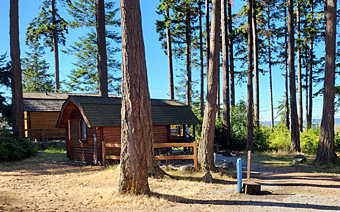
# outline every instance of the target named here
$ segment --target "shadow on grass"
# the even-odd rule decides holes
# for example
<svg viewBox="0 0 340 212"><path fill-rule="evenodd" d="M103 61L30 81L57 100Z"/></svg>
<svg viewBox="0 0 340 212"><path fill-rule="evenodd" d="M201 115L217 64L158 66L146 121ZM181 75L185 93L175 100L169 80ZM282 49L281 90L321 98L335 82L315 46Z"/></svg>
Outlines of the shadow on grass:
<svg viewBox="0 0 340 212"><path fill-rule="evenodd" d="M174 195L171 195L161 194L153 192L152 195L158 197L158 198L162 198L172 202L176 202L186 204L192 204L213 205L248 205L258 207L264 207L262 206L271 207L275 207L275 210L280 209L290 208L295 209L310 209L327 210L327 211L331 210L338 211L340 210L340 206L331 206L323 205L311 204L295 203L291 203L277 202L249 200L250 201L232 200L211 200L191 199L182 197Z"/></svg>
<svg viewBox="0 0 340 212"><path fill-rule="evenodd" d="M331 164L319 165L314 163L315 156L313 155L307 155L307 162L299 164L292 164L291 162L294 156L295 155L279 156L274 156L263 154L257 154L258 158L256 160L258 165L259 162L260 164L264 170L269 169L277 169L274 171L279 172L281 171L286 173L289 172L294 172L315 173L315 172L319 173L340 174L340 163L338 164Z"/></svg>
<svg viewBox="0 0 340 212"><path fill-rule="evenodd" d="M9 175L14 176L32 175L34 176L38 175L51 174L62 174L80 172L88 172L102 170L104 169L104 167L98 166L85 166L81 163L76 163L67 159L65 151L39 151L38 155L21 161L10 162L0 163L0 172L2 172L2 175L6 175L6 172L20 172L20 174L14 174L12 173Z"/></svg>
<svg viewBox="0 0 340 212"><path fill-rule="evenodd" d="M171 175L172 179L179 180L189 181L202 182L202 177L198 177L182 176L175 176ZM229 181L221 179L213 179L213 183L218 184L225 184L223 185L230 184L234 184L238 183L234 181Z"/></svg>

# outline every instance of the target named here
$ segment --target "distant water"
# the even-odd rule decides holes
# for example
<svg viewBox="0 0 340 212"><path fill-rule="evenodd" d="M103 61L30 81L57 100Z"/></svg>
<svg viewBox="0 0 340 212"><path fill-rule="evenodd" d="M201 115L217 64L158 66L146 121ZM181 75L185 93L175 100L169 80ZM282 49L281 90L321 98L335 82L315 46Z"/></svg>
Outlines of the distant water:
<svg viewBox="0 0 340 212"><path fill-rule="evenodd" d="M340 124L340 118L335 118L334 123L336 129ZM321 124L321 119L312 119L312 124ZM271 126L271 121L264 121L266 122L260 122L264 125ZM278 121L274 121L274 125L275 125L280 122ZM304 120L303 124L304 123L305 126L306 121Z"/></svg>

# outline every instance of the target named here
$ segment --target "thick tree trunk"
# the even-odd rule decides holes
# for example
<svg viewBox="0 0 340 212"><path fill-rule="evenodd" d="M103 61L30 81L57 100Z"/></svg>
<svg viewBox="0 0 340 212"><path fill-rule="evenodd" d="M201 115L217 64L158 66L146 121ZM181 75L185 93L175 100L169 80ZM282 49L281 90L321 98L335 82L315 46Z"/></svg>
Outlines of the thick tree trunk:
<svg viewBox="0 0 340 212"><path fill-rule="evenodd" d="M296 14L297 18L297 40L298 38L297 45L297 58L298 66L297 64L298 72L298 91L299 109L299 129L301 133L303 130L303 117L302 98L302 72L301 59L300 40L300 4L301 3L297 2L297 10Z"/></svg>
<svg viewBox="0 0 340 212"><path fill-rule="evenodd" d="M13 129L13 133L20 138L24 138L24 131L23 102L22 79L22 74L20 58L19 30L18 2L18 0L10 0L10 44L11 66L11 75L12 97L12 109Z"/></svg>
<svg viewBox="0 0 340 212"><path fill-rule="evenodd" d="M228 18L229 36L229 52L230 70L230 103L231 107L235 106L235 91L234 74L234 67L233 48L233 42L232 25L232 21L231 0L228 0Z"/></svg>
<svg viewBox="0 0 340 212"><path fill-rule="evenodd" d="M203 39L202 20L202 10L201 8L202 4L201 0L199 0L199 30L200 48L200 116L203 117L204 115L204 65L203 48Z"/></svg>
<svg viewBox="0 0 340 212"><path fill-rule="evenodd" d="M228 42L227 21L227 0L222 0L221 3L221 25L222 33L221 31L222 39L222 65L223 95L223 110L222 131L221 142L223 146L227 146L230 130L230 103L229 94L230 96L229 89L229 83L228 62Z"/></svg>
<svg viewBox="0 0 340 212"><path fill-rule="evenodd" d="M59 60L58 47L58 43L57 28L54 28L53 31L53 41L54 51L55 69L55 92L59 92L60 88L59 71ZM55 0L51 0L52 21L52 24L55 25L55 13L56 15L55 6Z"/></svg>
<svg viewBox="0 0 340 212"><path fill-rule="evenodd" d="M247 85L247 150L253 150L253 92L252 73L253 68L252 65L252 53L253 44L252 23L252 13L253 5L252 7L253 0L249 0L248 3L248 54L247 58L248 62L247 79L248 80Z"/></svg>
<svg viewBox="0 0 340 212"><path fill-rule="evenodd" d="M217 101L217 84L219 68L220 39L220 31L221 9L221 0L212 0L212 19L211 24L212 28L211 35L211 48L209 62L209 69L207 75L207 83L208 87L206 103L201 135L200 146L198 153L198 162L201 169L205 171L213 170L215 169L213 149L214 145L215 123L216 118L216 114L218 107L216 103Z"/></svg>
<svg viewBox="0 0 340 212"><path fill-rule="evenodd" d="M99 86L99 95L104 97L108 97L108 85L107 64L107 58L106 47L105 26L105 17L104 0L96 0L97 10L97 22L96 26L97 34L98 56L98 64Z"/></svg>
<svg viewBox="0 0 340 212"><path fill-rule="evenodd" d="M285 54L285 96L286 118L286 130L289 130L290 128L290 121L289 116L290 118L289 105L288 86L288 47L288 37L287 22L285 18ZM285 6L284 15L285 13L284 17L287 17L287 9Z"/></svg>
<svg viewBox="0 0 340 212"><path fill-rule="evenodd" d="M166 27L167 45L167 50L168 60L169 78L169 91L170 99L174 99L174 88L173 71L172 54L171 37L170 26L170 22L167 28ZM165 14L169 19L170 15L169 12L169 8L167 8L165 12L167 13Z"/></svg>
<svg viewBox="0 0 340 212"><path fill-rule="evenodd" d="M310 129L312 124L312 108L313 102L312 104L313 94L313 85L312 81L313 75L313 38L313 33L310 32L310 36L309 61L309 112L307 120L307 129ZM312 28L314 27L314 23L313 16L314 18L313 11L313 1L311 1L311 24Z"/></svg>
<svg viewBox="0 0 340 212"><path fill-rule="evenodd" d="M186 4L186 10L185 14L186 18L185 22L186 26L186 68L187 72L186 85L186 104L190 106L191 108L191 33L190 18L190 14L189 5Z"/></svg>
<svg viewBox="0 0 340 212"><path fill-rule="evenodd" d="M268 32L269 30L268 39L268 51L269 75L270 93L271 117L271 129L273 132L274 125L274 121L273 104L273 100L272 83L272 69L271 52L271 39L272 33L271 35L270 17L270 6L268 3L268 12L267 10L268 18Z"/></svg>
<svg viewBox="0 0 340 212"><path fill-rule="evenodd" d="M253 0L252 19L252 29L253 37L254 65L254 85L255 83L254 90L254 111L255 127L258 128L259 126L260 111L259 108L259 79L258 60L258 39L257 35L256 16L256 2L257 1Z"/></svg>
<svg viewBox="0 0 340 212"><path fill-rule="evenodd" d="M321 124L320 129L319 141L317 153L316 162L320 164L329 163L334 163L340 161L336 154L334 150L334 108L335 88L334 90L335 82L335 68L336 28L336 8L337 0L327 0L327 22L326 31L325 62L325 69L324 92L323 111Z"/></svg>
<svg viewBox="0 0 340 212"><path fill-rule="evenodd" d="M290 89L290 98L291 120L291 144L290 151L292 152L296 152L294 151L300 152L300 146L299 129L297 112L296 95L295 75L294 56L294 28L293 23L294 19L293 14L293 0L288 0L288 27L289 43L288 41L289 47L289 57L288 61L289 67Z"/></svg>
<svg viewBox="0 0 340 212"><path fill-rule="evenodd" d="M121 0L120 4L121 16L122 38L122 106L121 117L122 121L121 142L120 178L119 182L118 193L124 193L149 194L150 192L148 181L147 153L153 146L152 142L153 140L151 112L151 105L148 84L145 56L145 51L142 31L140 7L139 0Z"/></svg>

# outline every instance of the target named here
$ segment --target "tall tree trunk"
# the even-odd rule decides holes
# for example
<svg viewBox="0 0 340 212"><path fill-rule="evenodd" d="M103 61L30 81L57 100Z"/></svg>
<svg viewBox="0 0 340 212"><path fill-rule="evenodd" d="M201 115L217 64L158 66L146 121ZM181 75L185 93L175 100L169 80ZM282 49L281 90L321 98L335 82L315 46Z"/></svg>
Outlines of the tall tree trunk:
<svg viewBox="0 0 340 212"><path fill-rule="evenodd" d="M309 56L309 112L307 120L307 129L310 129L312 124L312 103L313 95L312 91L313 85L312 87L313 69L313 36L314 36L312 32L310 32L310 46L309 51L310 49ZM313 29L314 25L314 21L313 6L313 1L311 1L311 17L312 17L310 21L311 21L311 26Z"/></svg>
<svg viewBox="0 0 340 212"><path fill-rule="evenodd" d="M207 75L207 83L208 87L206 103L205 112L202 126L202 130L200 143L200 147L198 153L198 162L201 169L205 171L213 170L215 169L213 149L214 145L215 123L216 117L216 113L218 109L217 103L217 84L219 68L220 39L220 35L221 5L221 0L212 0L212 19L211 24L212 28L211 35L211 45L209 63L209 69Z"/></svg>
<svg viewBox="0 0 340 212"><path fill-rule="evenodd" d="M103 97L108 97L108 85L107 64L107 58L106 47L105 26L105 17L104 0L96 0L97 10L97 21L96 26L97 34L98 56L98 64L99 86L99 95Z"/></svg>
<svg viewBox="0 0 340 212"><path fill-rule="evenodd" d="M324 94L323 109L322 119L320 128L319 141L316 160L319 164L330 163L334 163L339 161L334 149L334 116L335 80L335 75L336 35L336 14L337 0L327 0L327 22L326 31L325 62Z"/></svg>
<svg viewBox="0 0 340 212"><path fill-rule="evenodd" d="M149 145L153 148L152 144L153 138L151 112L151 105L148 86L147 73L145 57L145 51L142 30L140 7L139 0L121 0L120 4L121 16L122 38L122 99L121 124L122 128L121 133L121 143L120 178L117 193L124 193L149 194L150 192L148 181L147 153L145 152L150 150Z"/></svg>
<svg viewBox="0 0 340 212"><path fill-rule="evenodd" d="M272 33L271 35L270 17L270 4L268 4L268 12L267 10L268 18L268 48L269 46L268 51L269 75L270 93L271 117L271 129L273 132L274 125L274 121L273 104L273 100L272 83L272 69L271 52L271 39Z"/></svg>
<svg viewBox="0 0 340 212"><path fill-rule="evenodd" d="M247 79L248 80L247 85L247 150L253 150L253 92L252 73L253 68L252 65L252 57L253 53L252 52L253 44L252 23L252 13L253 5L252 7L253 0L249 0L248 3L248 53L247 58L248 62Z"/></svg>
<svg viewBox="0 0 340 212"><path fill-rule="evenodd" d="M20 138L24 138L24 131L23 102L22 79L22 74L20 58L19 30L18 2L18 0L10 0L10 44L11 66L11 75L12 97L12 109L13 129L13 133Z"/></svg>
<svg viewBox="0 0 340 212"><path fill-rule="evenodd" d="M297 10L296 14L297 18L297 56L298 66L297 64L298 72L298 90L299 108L299 129L301 133L303 130L303 117L302 98L302 79L301 54L300 43L301 45L300 38L300 4L298 0L297 5Z"/></svg>
<svg viewBox="0 0 340 212"><path fill-rule="evenodd" d="M170 27L170 23L168 23L167 26L166 30L167 42L167 50L168 60L169 78L169 89L170 99L174 99L174 88L173 71L172 55L171 36ZM170 19L169 8L168 8L165 10L166 14L165 14L168 18L169 21Z"/></svg>
<svg viewBox="0 0 340 212"><path fill-rule="evenodd" d="M290 151L293 152L297 151L300 152L300 146L299 129L297 112L296 95L295 75L294 56L294 27L293 23L294 19L293 12L293 0L288 0L288 27L289 43L288 41L289 47L289 57L288 61L289 67L290 89L290 98L291 120L291 144Z"/></svg>
<svg viewBox="0 0 340 212"><path fill-rule="evenodd" d="M209 11L210 11L209 8L210 0L205 0L205 4L206 18L206 69L208 73L209 67L210 50L210 28Z"/></svg>
<svg viewBox="0 0 340 212"><path fill-rule="evenodd" d="M288 39L287 20L285 19L285 54L285 95L286 119L286 130L289 130L290 128L290 119L289 104L288 87L288 47ZM284 17L287 17L287 7L285 7L284 14L285 14Z"/></svg>
<svg viewBox="0 0 340 212"><path fill-rule="evenodd" d="M191 35L190 16L190 11L189 6L190 5L186 4L186 10L185 14L186 18L185 20L186 28L186 67L187 72L186 85L186 104L190 106L191 108Z"/></svg>
<svg viewBox="0 0 340 212"><path fill-rule="evenodd" d="M257 35L256 16L256 2L257 1L253 0L252 17L252 25L253 41L254 61L254 85L255 83L254 90L254 111L255 127L258 128L259 126L260 111L259 108L259 79L258 60L258 39Z"/></svg>
<svg viewBox="0 0 340 212"><path fill-rule="evenodd" d="M308 59L307 60L308 56L308 53L306 49L305 52L305 77L306 75L305 82L306 86L305 87L305 99L306 105L305 103L305 108L306 114L305 112L306 118L306 127L307 129L308 121L307 123L308 115L308 67L307 63Z"/></svg>
<svg viewBox="0 0 340 212"><path fill-rule="evenodd" d="M202 7L201 9L202 4L201 0L199 0L199 30L200 48L200 76L200 82L200 116L203 117L204 115L204 65L203 48L203 42L202 17Z"/></svg>
<svg viewBox="0 0 340 212"><path fill-rule="evenodd" d="M235 106L235 91L234 74L234 66L233 47L233 43L232 24L232 13L231 9L232 5L231 4L231 0L228 0L228 18L229 36L229 52L230 70L230 101L231 107Z"/></svg>
<svg viewBox="0 0 340 212"><path fill-rule="evenodd" d="M58 28L54 27L53 32L53 41L54 51L55 69L55 92L59 92L60 88L59 71L59 61L58 46L58 42L57 29ZM51 7L52 15L51 20L52 18L52 24L54 25L56 24L55 19L55 13L56 15L55 6L55 0L51 0Z"/></svg>
<svg viewBox="0 0 340 212"><path fill-rule="evenodd" d="M228 138L229 138L230 126L230 103L229 94L230 96L229 89L229 83L228 62L228 42L227 21L227 0L222 0L221 3L221 25L222 33L221 31L222 39L222 71L223 89L222 87L223 93L223 107L222 134L221 138L222 138L221 142L223 146L227 146Z"/></svg>

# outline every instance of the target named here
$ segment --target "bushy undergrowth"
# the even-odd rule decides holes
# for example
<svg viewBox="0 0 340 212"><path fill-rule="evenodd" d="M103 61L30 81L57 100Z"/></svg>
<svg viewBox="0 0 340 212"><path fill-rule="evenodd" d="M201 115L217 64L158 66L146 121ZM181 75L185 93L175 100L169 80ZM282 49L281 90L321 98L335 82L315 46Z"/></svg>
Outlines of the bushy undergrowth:
<svg viewBox="0 0 340 212"><path fill-rule="evenodd" d="M21 160L37 154L37 151L35 147L31 141L26 139L20 139L12 134L7 130L1 128L0 133L0 162L13 161Z"/></svg>
<svg viewBox="0 0 340 212"><path fill-rule="evenodd" d="M222 146L222 148L230 150L243 151L247 149L247 115L246 102L241 101L231 109L230 133L228 141L225 143L221 141L222 125L222 118L218 118L216 121L215 130L215 136L214 143ZM287 152L290 150L291 140L291 132L285 129L285 120L283 119L275 126L273 131L267 126L260 126L258 129L254 128L253 138L254 144L254 151L264 152L267 151L282 151ZM313 125L311 129L303 131L300 135L300 142L301 152L308 154L316 154L318 146L320 129L320 125ZM340 128L335 133L334 142L335 152L340 152ZM197 125L196 130L196 138L199 138L201 133L201 125ZM203 118L199 119L203 122Z"/></svg>

